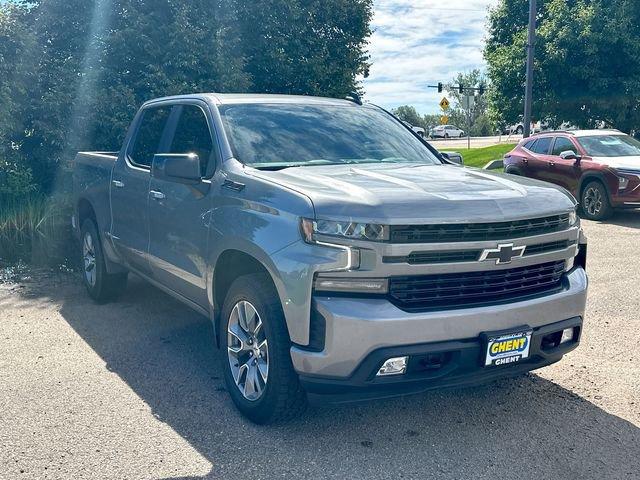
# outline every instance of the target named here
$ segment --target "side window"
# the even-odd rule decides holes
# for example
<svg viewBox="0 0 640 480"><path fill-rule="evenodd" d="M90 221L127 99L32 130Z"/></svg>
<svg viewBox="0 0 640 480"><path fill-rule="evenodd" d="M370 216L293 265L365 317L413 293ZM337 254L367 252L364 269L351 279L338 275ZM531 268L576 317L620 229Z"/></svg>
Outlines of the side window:
<svg viewBox="0 0 640 480"><path fill-rule="evenodd" d="M157 152L162 135L168 118L171 111L171 107L157 107L155 108L149 108L145 110L136 134L133 146L129 153L129 157L134 164L145 167L150 167L152 163L153 157Z"/></svg>
<svg viewBox="0 0 640 480"><path fill-rule="evenodd" d="M532 149L536 141L536 139L532 140L530 140L523 144L523 148L525 148L530 151L534 151Z"/></svg>
<svg viewBox="0 0 640 480"><path fill-rule="evenodd" d="M180 154L189 153L194 153L198 155L200 159L202 168L201 172L204 177L207 171L207 164L213 150L212 137L207 122L206 117L202 109L194 105L183 105L169 153L176 153Z"/></svg>
<svg viewBox="0 0 640 480"><path fill-rule="evenodd" d="M544 155L548 153L553 137L545 137L537 139L536 143L529 149L535 153Z"/></svg>
<svg viewBox="0 0 640 480"><path fill-rule="evenodd" d="M552 155L559 156L562 152L570 150L576 152L577 149L571 141L571 140L565 137L557 137L555 141L554 146L552 151Z"/></svg>

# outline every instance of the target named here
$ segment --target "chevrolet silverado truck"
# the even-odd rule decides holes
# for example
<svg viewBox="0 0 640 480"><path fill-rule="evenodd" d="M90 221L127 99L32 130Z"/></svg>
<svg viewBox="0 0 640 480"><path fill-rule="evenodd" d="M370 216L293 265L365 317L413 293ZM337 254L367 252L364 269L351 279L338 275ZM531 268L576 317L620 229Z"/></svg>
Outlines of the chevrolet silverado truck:
<svg viewBox="0 0 640 480"><path fill-rule="evenodd" d="M134 118L120 152L80 152L74 163L74 227L78 235L84 268L83 281L90 296L99 303L115 299L124 290L128 274L134 273L211 319L227 390L238 409L255 423L270 423L298 415L309 400L337 404L502 379L554 363L580 343L587 291L586 244L576 213L576 201L566 190L541 181L466 168L449 161L386 110L354 101L309 97L229 94L199 94L158 99L145 103Z"/></svg>

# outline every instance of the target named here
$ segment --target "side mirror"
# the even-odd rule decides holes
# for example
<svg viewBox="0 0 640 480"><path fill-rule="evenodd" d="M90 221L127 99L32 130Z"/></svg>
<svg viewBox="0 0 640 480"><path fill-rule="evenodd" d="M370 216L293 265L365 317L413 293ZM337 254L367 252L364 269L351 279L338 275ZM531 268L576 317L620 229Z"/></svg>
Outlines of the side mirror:
<svg viewBox="0 0 640 480"><path fill-rule="evenodd" d="M579 164L582 158L582 157L571 150L567 150L569 151L565 151L561 152L560 157L565 160L574 160L576 164Z"/></svg>
<svg viewBox="0 0 640 480"><path fill-rule="evenodd" d="M186 154L158 154L154 155L152 167L152 176L156 178L162 179L173 182L193 185L201 182L201 168L199 156L194 153L188 153Z"/></svg>
<svg viewBox="0 0 640 480"><path fill-rule="evenodd" d="M461 154L457 152L440 152L441 156L445 159L449 161L460 165L464 165L463 158Z"/></svg>

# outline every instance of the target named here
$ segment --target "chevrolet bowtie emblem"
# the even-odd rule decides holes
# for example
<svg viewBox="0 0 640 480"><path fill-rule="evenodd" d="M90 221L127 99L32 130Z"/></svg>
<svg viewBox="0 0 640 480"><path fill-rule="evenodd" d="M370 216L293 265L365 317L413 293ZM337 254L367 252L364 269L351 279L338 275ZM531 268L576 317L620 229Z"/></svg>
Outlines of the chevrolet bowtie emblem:
<svg viewBox="0 0 640 480"><path fill-rule="evenodd" d="M495 260L495 264L506 264L511 263L512 259L522 257L524 254L526 246L520 246L516 247L512 244L499 244L497 248L493 249L484 249L478 261Z"/></svg>

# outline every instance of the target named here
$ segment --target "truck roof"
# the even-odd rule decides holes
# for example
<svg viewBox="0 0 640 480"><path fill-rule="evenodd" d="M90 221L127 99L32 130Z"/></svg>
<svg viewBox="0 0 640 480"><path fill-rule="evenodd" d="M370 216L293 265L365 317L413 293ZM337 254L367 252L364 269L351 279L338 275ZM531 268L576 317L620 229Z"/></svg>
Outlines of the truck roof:
<svg viewBox="0 0 640 480"><path fill-rule="evenodd" d="M263 103L316 104L352 106L356 105L353 101L347 100L323 97L296 95L263 94L219 93L196 93L184 95L168 96L147 101L144 105L161 101L187 99L194 99L209 100L219 105L227 104L252 103L258 104Z"/></svg>

